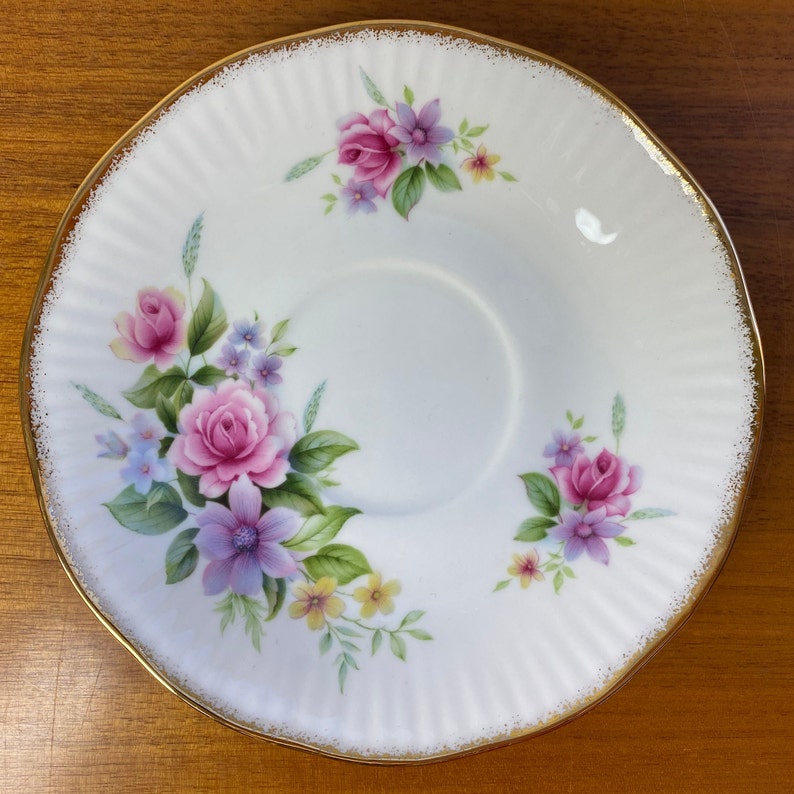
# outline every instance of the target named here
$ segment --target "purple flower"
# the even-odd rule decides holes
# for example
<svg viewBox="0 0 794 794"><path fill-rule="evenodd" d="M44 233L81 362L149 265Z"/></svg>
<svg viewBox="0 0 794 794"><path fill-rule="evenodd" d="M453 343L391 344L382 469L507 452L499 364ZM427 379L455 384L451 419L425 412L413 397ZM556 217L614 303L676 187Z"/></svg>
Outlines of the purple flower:
<svg viewBox="0 0 794 794"><path fill-rule="evenodd" d="M341 196L347 201L347 214L352 215L359 211L368 214L375 212L377 208L373 200L378 194L374 185L371 181L359 182L352 178L340 192Z"/></svg>
<svg viewBox="0 0 794 794"><path fill-rule="evenodd" d="M235 374L244 375L250 356L250 351L246 349L238 350L231 343L223 346L221 354L217 361L218 366L225 371L227 376L231 376Z"/></svg>
<svg viewBox="0 0 794 794"><path fill-rule="evenodd" d="M253 379L257 381L264 386L281 383L283 379L281 375L277 373L283 362L281 358L275 355L268 356L266 353L260 353L253 357L251 364Z"/></svg>
<svg viewBox="0 0 794 794"><path fill-rule="evenodd" d="M129 451L129 447L116 432L110 431L105 435L101 434L97 434L95 438L99 445L104 448L104 451L98 453L98 457L102 457L117 460L124 459Z"/></svg>
<svg viewBox="0 0 794 794"><path fill-rule="evenodd" d="M556 429L553 433L553 442L546 445L543 452L543 456L549 458L554 458L556 466L563 466L570 467L578 454L584 452L584 446L580 443L581 439L579 434L575 433L568 435Z"/></svg>
<svg viewBox="0 0 794 794"><path fill-rule="evenodd" d="M229 508L214 502L209 503L196 520L200 528L195 543L201 553L210 560L203 574L204 594L213 595L223 592L227 587L239 595L255 596L262 593L262 573L279 579L297 571L295 560L279 542L294 535L300 526L300 516L289 509L280 507L269 510L261 516L262 500L260 489L244 475L231 485L229 492Z"/></svg>
<svg viewBox="0 0 794 794"><path fill-rule="evenodd" d="M261 322L250 322L246 320L239 320L233 323L234 330L229 334L228 339L233 345L246 345L258 349L264 347L264 341L262 337L263 330Z"/></svg>
<svg viewBox="0 0 794 794"><path fill-rule="evenodd" d="M137 492L144 495L149 493L153 482L160 482L168 479L168 467L165 460L159 458L157 447L146 446L132 449L129 453L126 466L121 470L121 476L125 482L133 484Z"/></svg>
<svg viewBox="0 0 794 794"><path fill-rule="evenodd" d="M602 538L611 538L619 535L626 529L622 525L606 520L607 514L607 507L601 507L584 515L571 510L566 510L561 524L549 530L549 535L554 538L565 541L564 553L565 559L574 560L586 551L591 558L606 565L609 560L609 553L607 547Z"/></svg>
<svg viewBox="0 0 794 794"><path fill-rule="evenodd" d="M131 446L136 449L143 451L148 448L159 448L159 442L165 437L165 428L156 418L140 412L135 415L130 423L132 430L128 437Z"/></svg>
<svg viewBox="0 0 794 794"><path fill-rule="evenodd" d="M441 158L440 145L447 143L453 139L454 133L450 128L437 126L441 115L439 98L425 104L417 116L412 108L404 103L398 102L396 108L398 124L391 128L390 134L402 143L407 145L406 152L409 158L414 162L418 162L424 159L435 165L439 164Z"/></svg>

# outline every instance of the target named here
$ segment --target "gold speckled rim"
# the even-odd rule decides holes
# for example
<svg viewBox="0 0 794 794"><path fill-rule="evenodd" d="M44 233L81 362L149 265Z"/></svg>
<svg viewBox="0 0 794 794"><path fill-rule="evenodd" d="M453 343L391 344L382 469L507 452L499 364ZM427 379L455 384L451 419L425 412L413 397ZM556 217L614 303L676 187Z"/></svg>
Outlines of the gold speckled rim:
<svg viewBox="0 0 794 794"><path fill-rule="evenodd" d="M284 37L244 49L212 65L185 81L151 110L103 156L81 184L64 213L51 242L30 313L22 346L20 376L20 402L24 437L38 499L52 545L73 586L106 629L167 689L202 713L246 735L336 758L372 764L418 764L458 757L520 741L555 729L597 706L625 684L686 622L716 579L734 542L759 450L765 402L764 367L761 342L738 257L728 233L715 207L685 166L619 98L580 71L535 50L460 28L432 23L403 20L371 20L327 27L297 35ZM332 38L363 31L405 32L465 40L560 69L599 95L622 114L624 122L657 148L673 167L676 178L694 195L708 224L731 265L742 317L752 345L755 410L751 425L752 442L731 509L703 571L685 603L663 628L593 695L544 722L478 741L466 746L427 755L369 756L340 751L332 746L311 745L259 731L252 726L236 722L208 708L194 692L174 682L126 638L94 602L78 578L56 535L56 517L51 514L45 479L40 468L36 445L36 429L32 420L30 360L37 326L63 246L77 221L92 190L100 183L115 160L123 154L142 130L152 124L189 90L211 79L224 68L251 55L272 51L317 39Z"/></svg>

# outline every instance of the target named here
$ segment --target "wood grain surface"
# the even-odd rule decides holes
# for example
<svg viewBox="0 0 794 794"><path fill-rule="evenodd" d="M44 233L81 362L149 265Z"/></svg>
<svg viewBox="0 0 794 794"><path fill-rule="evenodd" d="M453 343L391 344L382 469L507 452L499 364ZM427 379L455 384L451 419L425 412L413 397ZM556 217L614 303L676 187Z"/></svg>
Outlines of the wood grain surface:
<svg viewBox="0 0 794 794"><path fill-rule="evenodd" d="M562 0L558 2L439 0L435 3L350 0L224 0L128 0L122 4L94 0L3 0L0 27L0 272L3 290L0 317L0 517L0 787L6 792L234 791L347 792L669 791L770 792L794 790L794 354L792 264L794 257L794 5L788 0ZM102 154L156 102L198 70L227 55L262 41L331 24L371 18L427 19L473 29L546 52L589 74L624 100L687 165L716 204L738 249L761 331L768 373L765 440L736 543L723 572L690 621L628 684L602 705L559 730L508 747L438 764L409 767L371 767L323 758L245 737L197 713L158 684L101 626L73 589L53 553L38 507L23 444L17 397L17 372L23 329L51 237L74 191Z"/></svg>

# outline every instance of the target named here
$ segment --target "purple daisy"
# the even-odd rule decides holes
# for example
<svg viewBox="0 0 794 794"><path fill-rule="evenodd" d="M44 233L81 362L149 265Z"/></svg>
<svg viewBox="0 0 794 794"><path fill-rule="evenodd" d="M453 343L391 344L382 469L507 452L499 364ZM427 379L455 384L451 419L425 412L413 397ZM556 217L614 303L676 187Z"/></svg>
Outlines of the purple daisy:
<svg viewBox="0 0 794 794"><path fill-rule="evenodd" d="M260 349L264 346L262 322L252 322L245 320L236 320L233 325L234 330L229 334L228 339L232 345L245 345L256 349Z"/></svg>
<svg viewBox="0 0 794 794"><path fill-rule="evenodd" d="M606 565L609 561L609 552L603 538L612 538L620 535L626 528L618 523L606 520L607 511L604 506L583 515L571 510L566 510L561 523L549 530L549 535L554 538L565 541L564 553L565 559L574 560L586 551L591 558Z"/></svg>
<svg viewBox="0 0 794 794"><path fill-rule="evenodd" d="M437 166L441 159L441 152L439 146L453 140L454 132L447 127L437 126L441 116L440 99L434 99L423 106L418 115L407 104L399 102L395 105L399 123L390 129L390 134L406 146L406 153L413 162L418 162L424 159Z"/></svg>
<svg viewBox="0 0 794 794"><path fill-rule="evenodd" d="M571 467L577 455L584 452L584 447L581 443L581 438L579 434L575 433L568 434L556 429L553 433L553 442L546 445L543 452L543 456L549 458L554 458L556 466L560 466Z"/></svg>
<svg viewBox="0 0 794 794"><path fill-rule="evenodd" d="M347 201L347 211L349 215L354 214L359 211L368 214L375 212L377 208L373 200L378 194L374 184L370 181L358 182L354 179L350 179L346 187L341 188L340 195Z"/></svg>
<svg viewBox="0 0 794 794"><path fill-rule="evenodd" d="M278 507L261 514L262 502L261 491L243 474L229 489L229 508L211 501L197 518L200 530L194 542L201 553L210 560L203 574L204 594L213 595L223 592L228 586L235 594L253 596L262 593L262 573L279 579L297 571L295 560L279 542L296 534L300 524L300 516L287 508Z"/></svg>
<svg viewBox="0 0 794 794"><path fill-rule="evenodd" d="M224 371L227 376L232 376L236 374L243 375L246 370L250 356L250 351L246 349L237 349L231 344L225 344L222 349L221 354L217 360L217 364Z"/></svg>
<svg viewBox="0 0 794 794"><path fill-rule="evenodd" d="M277 371L282 365L283 361L279 356L273 355L268 356L266 353L259 353L252 359L251 366L253 379L264 386L274 385L282 382L283 378Z"/></svg>

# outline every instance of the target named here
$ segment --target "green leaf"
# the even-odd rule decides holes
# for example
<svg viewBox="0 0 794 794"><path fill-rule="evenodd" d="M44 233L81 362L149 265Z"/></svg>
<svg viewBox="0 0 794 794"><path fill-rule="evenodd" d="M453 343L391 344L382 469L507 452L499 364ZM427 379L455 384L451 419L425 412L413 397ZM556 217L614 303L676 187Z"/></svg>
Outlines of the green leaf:
<svg viewBox="0 0 794 794"><path fill-rule="evenodd" d="M162 393L158 393L156 397L155 409L158 417L163 424L166 430L171 433L178 433L177 422L177 414L176 409L172 401L164 396Z"/></svg>
<svg viewBox="0 0 794 794"><path fill-rule="evenodd" d="M198 550L193 542L200 529L196 528L190 528L179 532L168 548L165 559L166 583L173 584L183 580L192 574L197 564L199 556Z"/></svg>
<svg viewBox="0 0 794 794"><path fill-rule="evenodd" d="M374 632L372 639L372 643L371 652L373 656L378 650L381 647L383 635L382 631L379 629Z"/></svg>
<svg viewBox="0 0 794 794"><path fill-rule="evenodd" d="M437 167L433 166L430 162L426 162L425 167L426 173L429 181L434 187L443 192L449 192L457 190L463 190L461 184L455 172L448 166L442 163Z"/></svg>
<svg viewBox="0 0 794 794"><path fill-rule="evenodd" d="M337 201L337 196L334 194L328 193L321 196L321 199L327 202L328 202L332 203Z"/></svg>
<svg viewBox="0 0 794 794"><path fill-rule="evenodd" d="M324 215L327 215L334 210L335 204L334 203L330 203L325 207L324 211Z"/></svg>
<svg viewBox="0 0 794 794"><path fill-rule="evenodd" d="M493 593L499 591L507 587L511 583L512 579L507 579L499 582L495 585Z"/></svg>
<svg viewBox="0 0 794 794"><path fill-rule="evenodd" d="M626 520L640 520L651 519L675 515L674 511L658 508L644 508L633 512L627 516Z"/></svg>
<svg viewBox="0 0 794 794"><path fill-rule="evenodd" d="M311 479L301 474L291 472L286 475L285 482L273 489L262 489L262 496L263 504L269 508L280 507L285 507L305 515L312 515L316 513L324 513L325 509L321 499Z"/></svg>
<svg viewBox="0 0 794 794"><path fill-rule="evenodd" d="M284 602L286 594L286 581L282 578L275 578L268 575L263 572L263 591L268 605L269 613L266 620L271 621L277 616Z"/></svg>
<svg viewBox="0 0 794 794"><path fill-rule="evenodd" d="M313 551L329 543L338 533L347 520L362 512L355 508L348 508L337 506L328 506L324 515L320 514L309 517L295 536L281 545L294 551Z"/></svg>
<svg viewBox="0 0 794 794"><path fill-rule="evenodd" d="M289 319L284 319L274 325L271 334L271 344L277 342L282 339L288 329ZM335 195L332 199L336 200Z"/></svg>
<svg viewBox="0 0 794 794"><path fill-rule="evenodd" d="M325 380L316 387L309 400L304 411L303 418L303 425L305 434L310 432L316 419L322 397L326 387L327 382Z"/></svg>
<svg viewBox="0 0 794 794"><path fill-rule="evenodd" d="M553 584L555 592L558 594L564 583L564 574L559 569L555 574L553 578Z"/></svg>
<svg viewBox="0 0 794 794"><path fill-rule="evenodd" d="M188 328L188 347L191 355L196 356L208 351L223 334L228 326L226 314L219 297L206 280L202 279L204 286L202 296L191 318Z"/></svg>
<svg viewBox="0 0 794 794"><path fill-rule="evenodd" d="M336 626L336 631L340 634L345 636L359 638L365 636L360 633L344 625Z"/></svg>
<svg viewBox="0 0 794 794"><path fill-rule="evenodd" d="M501 178L506 181L511 182L518 182L517 178L508 172L504 171L499 171L498 173Z"/></svg>
<svg viewBox="0 0 794 794"><path fill-rule="evenodd" d="M165 436L160 442L158 453L159 458L165 458L175 439L173 436Z"/></svg>
<svg viewBox="0 0 794 794"><path fill-rule="evenodd" d="M317 167L324 159L327 154L322 154L309 157L292 167L287 173L285 177L285 182L293 181L305 175Z"/></svg>
<svg viewBox="0 0 794 794"><path fill-rule="evenodd" d="M397 634L391 633L389 636L391 650L394 655L395 656L403 661L406 661L406 645L404 639Z"/></svg>
<svg viewBox="0 0 794 794"><path fill-rule="evenodd" d="M402 620L398 628L401 629L420 620L424 616L425 612L424 610L413 610L406 615Z"/></svg>
<svg viewBox="0 0 794 794"><path fill-rule="evenodd" d="M153 364L146 367L139 379L133 387L122 392L123 396L130 402L137 407L145 409L151 409L156 408L158 394L167 397L171 397L180 385L184 383L186 379L185 373L181 368L174 366L164 372L160 372Z"/></svg>
<svg viewBox="0 0 794 794"><path fill-rule="evenodd" d="M129 485L112 501L104 504L119 523L126 528L144 535L157 535L168 531L179 525L188 515L184 509L179 494L168 484L155 482L152 486L148 495L139 494L133 485ZM151 490L155 491L153 500Z"/></svg>
<svg viewBox="0 0 794 794"><path fill-rule="evenodd" d="M468 128L468 123L467 119L464 118L462 122L460 124L458 130L459 134L461 135L465 134L465 133Z"/></svg>
<svg viewBox="0 0 794 794"><path fill-rule="evenodd" d="M347 676L349 670L348 666L344 661L340 665L338 673L338 681L340 690L340 694L344 692L344 686Z"/></svg>
<svg viewBox="0 0 794 794"><path fill-rule="evenodd" d="M414 638L419 640L428 641L433 639L429 633L424 630L420 629L410 629L406 632Z"/></svg>
<svg viewBox="0 0 794 794"><path fill-rule="evenodd" d="M366 72L360 66L359 70L361 78L367 93L372 100L378 104L383 106L388 107L388 103L383 95Z"/></svg>
<svg viewBox="0 0 794 794"><path fill-rule="evenodd" d="M368 561L360 551L350 546L339 544L331 544L322 548L314 555L306 558L303 563L310 576L315 580L325 576L335 578L340 585L346 584L358 577L372 572Z"/></svg>
<svg viewBox="0 0 794 794"><path fill-rule="evenodd" d="M203 507L206 503L206 498L199 492L199 483L200 479L198 475L188 475L177 468L176 472L178 483L183 496L191 504L198 507Z"/></svg>
<svg viewBox="0 0 794 794"><path fill-rule="evenodd" d="M571 426L572 426L574 422L574 418L572 413L569 409L566 412L566 418Z"/></svg>
<svg viewBox="0 0 794 794"><path fill-rule="evenodd" d="M415 97L413 91L405 84L403 94L405 101L409 106L413 105Z"/></svg>
<svg viewBox="0 0 794 794"><path fill-rule="evenodd" d="M620 394L616 394L613 402L612 411L612 431L616 441L619 441L625 427L626 411L623 399Z"/></svg>
<svg viewBox="0 0 794 794"><path fill-rule="evenodd" d="M467 137L471 138L480 136L488 129L489 125L485 125L483 126L477 126L469 128L466 133Z"/></svg>
<svg viewBox="0 0 794 794"><path fill-rule="evenodd" d="M201 386L209 386L214 385L226 379L227 377L224 371L212 365L204 365L197 370L190 378L193 382Z"/></svg>
<svg viewBox="0 0 794 794"><path fill-rule="evenodd" d="M173 395L173 399L178 412L180 412L185 405L191 402L194 392L194 387L188 380L184 380L176 389Z"/></svg>
<svg viewBox="0 0 794 794"><path fill-rule="evenodd" d="M515 537L516 540L527 542L534 542L539 541L547 537L547 530L557 525L556 520L542 516L528 518L520 524L518 533Z"/></svg>
<svg viewBox="0 0 794 794"><path fill-rule="evenodd" d="M582 416L577 419L573 422L572 429L575 429L573 430L579 429L583 426L584 422L584 416Z"/></svg>
<svg viewBox="0 0 794 794"><path fill-rule="evenodd" d="M203 225L203 212L194 221L188 233L182 248L182 257L184 272L187 278L190 279L195 269L200 244Z"/></svg>
<svg viewBox="0 0 794 794"><path fill-rule="evenodd" d="M576 578L574 571L569 567L567 566L563 566L561 570L566 577L571 578Z"/></svg>
<svg viewBox="0 0 794 794"><path fill-rule="evenodd" d="M118 411L108 402L103 398L83 384L79 384L73 383L74 387L79 391L87 402L96 410L100 413L108 417L116 419L123 419Z"/></svg>
<svg viewBox="0 0 794 794"><path fill-rule="evenodd" d="M539 473L528 473L520 476L525 485L528 497L533 506L545 516L552 517L558 515L560 508L560 493L554 482L544 475Z"/></svg>
<svg viewBox="0 0 794 794"><path fill-rule="evenodd" d="M628 537L621 535L614 537L615 542L619 545L624 547L628 547L636 544L636 541Z"/></svg>
<svg viewBox="0 0 794 794"><path fill-rule="evenodd" d="M597 440L597 436L590 435L583 438L583 442L587 443L591 443Z"/></svg>
<svg viewBox="0 0 794 794"><path fill-rule="evenodd" d="M296 471L304 473L316 473L323 470L340 456L360 448L353 440L342 434L334 431L325 430L312 432L300 438L292 448L289 457L290 463Z"/></svg>
<svg viewBox="0 0 794 794"><path fill-rule="evenodd" d="M404 170L399 176L392 187L392 203L399 214L407 220L411 210L421 198L425 187L426 179L425 173L421 166L417 165Z"/></svg>
<svg viewBox="0 0 794 794"><path fill-rule="evenodd" d="M337 185L341 186L344 184L341 178L336 174L331 174L333 180Z"/></svg>
<svg viewBox="0 0 794 794"><path fill-rule="evenodd" d="M330 649L332 645L333 638L330 632L326 632L321 638L319 648L321 655L327 653Z"/></svg>
<svg viewBox="0 0 794 794"><path fill-rule="evenodd" d="M286 345L270 351L272 355L276 355L282 357L288 357L295 353L298 349L296 346Z"/></svg>

